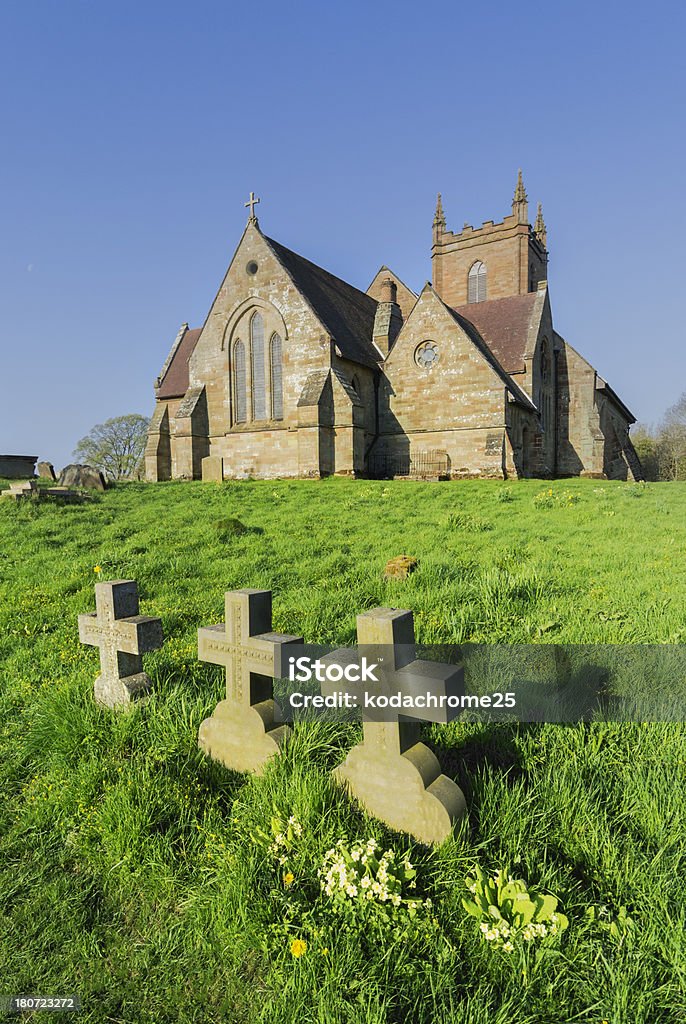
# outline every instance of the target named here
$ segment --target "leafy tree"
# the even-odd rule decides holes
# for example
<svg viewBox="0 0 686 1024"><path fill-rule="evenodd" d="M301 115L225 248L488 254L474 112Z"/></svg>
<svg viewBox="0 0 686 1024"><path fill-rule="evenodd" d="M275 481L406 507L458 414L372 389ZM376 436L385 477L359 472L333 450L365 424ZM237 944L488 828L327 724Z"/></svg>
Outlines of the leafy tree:
<svg viewBox="0 0 686 1024"><path fill-rule="evenodd" d="M686 392L684 392L673 406L668 409L661 425L658 444L662 478L672 480L686 480Z"/></svg>
<svg viewBox="0 0 686 1024"><path fill-rule="evenodd" d="M632 440L640 459L647 479L668 481L677 480L686 480L686 392L684 392L674 405L668 409L658 427L638 424L632 433Z"/></svg>
<svg viewBox="0 0 686 1024"><path fill-rule="evenodd" d="M640 461L647 481L658 481L660 477L660 470L657 434L653 427L643 424L637 424L631 434L631 439Z"/></svg>
<svg viewBox="0 0 686 1024"><path fill-rule="evenodd" d="M139 414L129 414L109 419L93 427L91 431L78 442L73 452L73 456L77 461L91 465L103 471L109 479L116 480L138 478L141 474L149 420Z"/></svg>

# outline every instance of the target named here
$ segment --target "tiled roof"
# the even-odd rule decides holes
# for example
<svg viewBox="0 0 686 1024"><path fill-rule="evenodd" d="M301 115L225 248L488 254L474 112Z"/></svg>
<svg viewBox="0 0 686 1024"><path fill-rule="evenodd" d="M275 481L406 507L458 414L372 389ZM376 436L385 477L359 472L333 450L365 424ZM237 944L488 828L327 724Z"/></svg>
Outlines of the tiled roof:
<svg viewBox="0 0 686 1024"><path fill-rule="evenodd" d="M474 325L503 368L509 373L525 372L524 354L527 350L527 344L532 318L536 310L536 301L544 293L533 292L515 296L458 306L456 312Z"/></svg>
<svg viewBox="0 0 686 1024"><path fill-rule="evenodd" d="M268 237L266 240L302 295L306 298L318 318L334 340L344 358L370 366L377 366L382 360L372 341L375 315L378 303L368 295Z"/></svg>
<svg viewBox="0 0 686 1024"><path fill-rule="evenodd" d="M186 329L174 353L157 393L157 399L167 399L184 396L189 386L189 373L188 362L193 352L203 328Z"/></svg>
<svg viewBox="0 0 686 1024"><path fill-rule="evenodd" d="M502 380L516 401L530 409L535 409L535 405L529 397L509 375L492 351L482 338L480 332L476 330L473 324L453 308L446 306L448 311L469 337L489 364Z"/></svg>

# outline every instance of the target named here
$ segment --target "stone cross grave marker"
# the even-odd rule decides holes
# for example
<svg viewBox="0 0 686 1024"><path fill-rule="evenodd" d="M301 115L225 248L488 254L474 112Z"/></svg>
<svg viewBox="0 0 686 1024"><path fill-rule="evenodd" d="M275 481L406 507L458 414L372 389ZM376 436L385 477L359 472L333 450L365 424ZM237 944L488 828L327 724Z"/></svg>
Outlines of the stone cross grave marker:
<svg viewBox="0 0 686 1024"><path fill-rule="evenodd" d="M101 581L95 585L96 613L78 615L79 637L82 643L100 647L101 673L95 681L94 692L96 701L109 707L122 706L143 695L150 688L150 679L143 670L141 655L161 647L163 642L162 624L159 618L139 615L139 600L136 580Z"/></svg>
<svg viewBox="0 0 686 1024"><path fill-rule="evenodd" d="M302 637L272 633L272 594L266 590L244 589L225 593L225 623L198 629L198 660L224 666L226 670L226 699L218 704L212 716L202 722L199 732L199 745L210 757L239 772L261 772L267 760L278 753L290 727L281 723L281 710L273 698L273 679L285 677L289 646L302 644Z"/></svg>
<svg viewBox="0 0 686 1024"><path fill-rule="evenodd" d="M409 833L421 842L431 844L442 842L450 833L454 824L466 811L465 797L459 787L443 773L435 754L419 740L420 719L444 724L456 717L457 711L448 707L399 709L389 708L363 711L363 742L352 748L344 762L335 770L334 775L369 812L396 830ZM383 608L377 608L357 616L358 658L365 656L369 664L377 664L378 683L365 683L366 692L381 695L401 694L414 697L418 694L461 695L463 688L463 667L416 659L413 616L411 611ZM327 682L321 687L324 694L341 690L341 684ZM361 691L348 688L348 692L356 692L362 706ZM337 662L336 652L324 659Z"/></svg>

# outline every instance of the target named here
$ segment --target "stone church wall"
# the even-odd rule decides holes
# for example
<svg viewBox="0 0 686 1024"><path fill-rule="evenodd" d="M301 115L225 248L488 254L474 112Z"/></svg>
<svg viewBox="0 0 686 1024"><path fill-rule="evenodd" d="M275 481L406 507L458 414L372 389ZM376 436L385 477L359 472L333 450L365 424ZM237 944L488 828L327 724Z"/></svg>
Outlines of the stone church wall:
<svg viewBox="0 0 686 1024"><path fill-rule="evenodd" d="M595 398L596 373L592 366L558 335L555 335L561 343L557 359L557 381L559 398L557 427L558 443L557 471L559 476L602 475L604 443Z"/></svg>
<svg viewBox="0 0 686 1024"><path fill-rule="evenodd" d="M298 435L297 428L284 427L257 431L251 430L232 432L222 437L212 438L210 445L210 454L224 458L224 476L239 479L245 479L249 477L260 478L299 477L298 447Z"/></svg>
<svg viewBox="0 0 686 1024"><path fill-rule="evenodd" d="M318 369L327 370L330 364L330 342L321 325L303 299L259 232L249 226L219 290L189 364L191 384L206 385L211 454L224 457L224 476L256 476L270 478L300 475L302 467L298 447L298 401L308 376ZM267 419L253 422L251 416L250 319L257 310L264 319ZM269 369L269 342L274 331L281 336L282 345L283 420L272 420L271 388ZM246 358L248 423L236 423L233 356L238 338L245 344Z"/></svg>
<svg viewBox="0 0 686 1024"><path fill-rule="evenodd" d="M380 387L379 436L373 450L378 457L385 453L398 458L414 451L442 450L446 452L457 475L502 476L504 463L505 405L505 384L431 290L425 291L404 327L386 361ZM417 364L419 347L429 341L436 346L437 358L434 365L426 369Z"/></svg>

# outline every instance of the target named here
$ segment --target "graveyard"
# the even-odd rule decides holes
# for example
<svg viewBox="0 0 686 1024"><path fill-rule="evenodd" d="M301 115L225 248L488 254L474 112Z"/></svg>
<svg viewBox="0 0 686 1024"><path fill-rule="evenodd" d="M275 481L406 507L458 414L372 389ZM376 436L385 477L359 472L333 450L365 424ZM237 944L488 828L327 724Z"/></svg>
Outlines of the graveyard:
<svg viewBox="0 0 686 1024"><path fill-rule="evenodd" d="M470 713L412 727L442 785L463 794L464 804L440 834L420 843L399 813L397 828L365 809L340 783L352 778L359 794L374 781L357 724L317 720L275 730L270 719L241 763L220 721L231 672L237 700L254 661L276 675L280 646L304 637L309 643L354 646L362 628L393 640L391 626L419 644L678 645L686 643L686 484L640 484L590 479L424 483L330 479L321 481L277 481L129 483L67 503L25 497L0 502L1 817L0 824L0 959L5 992L78 993L83 1022L289 1022L383 1024L562 1024L670 1024L686 1015L684 984L686 730L679 721L485 722ZM122 709L127 687L146 696ZM238 599L247 589L272 596Z"/></svg>

